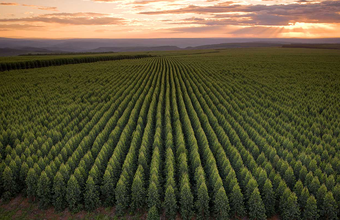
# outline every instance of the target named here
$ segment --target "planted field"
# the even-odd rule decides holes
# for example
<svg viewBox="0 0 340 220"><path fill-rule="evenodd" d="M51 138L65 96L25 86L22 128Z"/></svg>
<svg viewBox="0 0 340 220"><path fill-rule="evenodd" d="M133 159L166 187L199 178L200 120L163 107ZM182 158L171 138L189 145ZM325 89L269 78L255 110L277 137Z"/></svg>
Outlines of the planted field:
<svg viewBox="0 0 340 220"><path fill-rule="evenodd" d="M264 219L277 215L282 219L338 219L340 212L340 51L329 50L286 49L239 49L183 52L175 53L158 53L153 57L11 71L0 73L0 151L1 155L0 174L2 200L7 201L19 194L26 196L33 202L37 202L42 210L52 206L58 211L69 210L74 213L83 210L93 211L99 207L115 207L115 216L121 216L133 212L147 212L147 219L174 218L222 219L248 217L252 219Z"/></svg>

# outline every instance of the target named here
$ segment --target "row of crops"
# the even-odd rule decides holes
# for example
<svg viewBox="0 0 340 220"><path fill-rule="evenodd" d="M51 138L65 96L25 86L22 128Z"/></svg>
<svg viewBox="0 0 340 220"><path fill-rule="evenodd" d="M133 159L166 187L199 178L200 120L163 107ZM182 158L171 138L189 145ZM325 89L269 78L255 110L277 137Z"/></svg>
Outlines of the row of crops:
<svg viewBox="0 0 340 220"><path fill-rule="evenodd" d="M148 219L158 219L163 215L168 219L195 217L199 219L224 219L247 216L251 219L265 219L278 214L283 219L338 219L340 203L340 126L339 102L335 102L316 114L306 114L305 110L290 103L299 99L291 93L284 94L244 75L223 70L226 66L216 64L212 54L211 62L201 62L202 57L157 57L134 60L77 65L68 68L58 67L40 69L22 74L18 70L2 76L0 90L0 146L1 160L0 169L1 193L3 200L8 200L21 193L44 209L53 205L58 212L67 209L73 212L84 210L92 211L101 206L114 207L117 215L121 216L128 212L147 210ZM313 103L311 109L319 109L322 104ZM329 92L329 96L339 97Z"/></svg>
<svg viewBox="0 0 340 220"><path fill-rule="evenodd" d="M61 58L58 58L58 56L54 56L53 58L49 59L40 59L23 61L15 62L4 62L0 63L0 72L5 71L24 69L41 68L43 67L56 66L72 64L86 63L90 63L102 61L109 61L127 59L137 59L142 58L149 57L152 55L144 54L140 54L136 55L108 55L76 56L68 56L70 57L65 56Z"/></svg>

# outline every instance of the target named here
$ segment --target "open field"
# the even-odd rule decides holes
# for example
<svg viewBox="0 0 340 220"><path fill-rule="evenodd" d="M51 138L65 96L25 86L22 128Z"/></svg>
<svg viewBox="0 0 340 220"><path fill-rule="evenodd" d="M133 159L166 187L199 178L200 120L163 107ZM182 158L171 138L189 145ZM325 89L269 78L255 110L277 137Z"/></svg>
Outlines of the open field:
<svg viewBox="0 0 340 220"><path fill-rule="evenodd" d="M248 48L246 49L194 50L163 52L148 52L151 57L79 64L0 72L0 192L1 196L0 219L31 219L33 209L43 218L89 218L159 219L190 218L205 219L236 219L246 217L253 219L279 218L284 220L297 219L338 219L340 203L340 50L282 48ZM17 62L38 59L43 56L15 58ZM0 62L11 62L6 58L1 58Z"/></svg>

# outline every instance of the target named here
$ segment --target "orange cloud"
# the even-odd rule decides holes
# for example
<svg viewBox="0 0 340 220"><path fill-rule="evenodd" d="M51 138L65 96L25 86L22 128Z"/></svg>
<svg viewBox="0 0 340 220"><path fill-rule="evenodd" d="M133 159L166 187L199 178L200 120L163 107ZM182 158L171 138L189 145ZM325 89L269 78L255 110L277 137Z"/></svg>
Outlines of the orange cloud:
<svg viewBox="0 0 340 220"><path fill-rule="evenodd" d="M32 5L22 4L22 6L35 8L40 10L53 11L58 11L57 8L58 7L47 7L35 5Z"/></svg>
<svg viewBox="0 0 340 220"><path fill-rule="evenodd" d="M16 30L20 29L18 30L27 30L40 28L40 29L44 27L42 26L38 26L26 24L14 24L4 25L0 24L0 31L5 31Z"/></svg>
<svg viewBox="0 0 340 220"><path fill-rule="evenodd" d="M58 11L57 8L58 7L49 7L34 5L23 4L13 3L0 3L0 5L7 6L21 6L35 8L40 10L53 11Z"/></svg>
<svg viewBox="0 0 340 220"><path fill-rule="evenodd" d="M50 23L54 23L68 25L113 25L122 24L124 20L125 19L119 18L111 17L106 14L96 13L92 13L88 12L90 13L57 13L40 15L33 17L23 18L1 19L0 18L0 22L4 23L17 22L35 22Z"/></svg>
<svg viewBox="0 0 340 220"><path fill-rule="evenodd" d="M20 4L16 3L0 3L0 5L7 6L17 6Z"/></svg>
<svg viewBox="0 0 340 220"><path fill-rule="evenodd" d="M103 2L114 2L118 0L94 0L92 1Z"/></svg>
<svg viewBox="0 0 340 220"><path fill-rule="evenodd" d="M160 2L174 2L177 0L140 0L132 2L132 4L146 4Z"/></svg>
<svg viewBox="0 0 340 220"><path fill-rule="evenodd" d="M127 4L147 4L151 3L164 2L174 2L178 0L137 0L135 1L134 1L130 3ZM103 2L110 3L117 2L117 0L93 0L91 1L98 2Z"/></svg>

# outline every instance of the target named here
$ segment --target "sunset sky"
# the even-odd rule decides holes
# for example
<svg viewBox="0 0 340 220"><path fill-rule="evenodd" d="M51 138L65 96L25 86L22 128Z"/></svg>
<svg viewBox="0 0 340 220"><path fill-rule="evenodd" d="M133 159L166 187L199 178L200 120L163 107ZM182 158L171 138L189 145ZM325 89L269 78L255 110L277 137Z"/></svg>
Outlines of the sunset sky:
<svg viewBox="0 0 340 220"><path fill-rule="evenodd" d="M200 38L213 37L250 38L254 37L259 38L331 38L340 37L340 0L327 1L319 0L233 0L229 1L213 0L202 0L198 1L192 0L66 0L22 0L4 1L0 0L0 37L23 38L175 38Z"/></svg>

